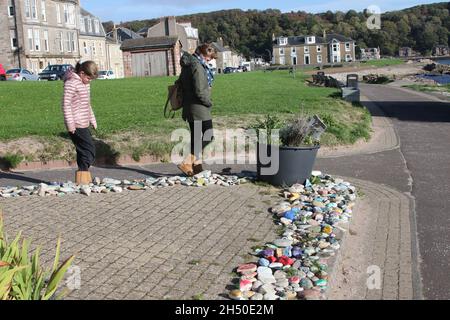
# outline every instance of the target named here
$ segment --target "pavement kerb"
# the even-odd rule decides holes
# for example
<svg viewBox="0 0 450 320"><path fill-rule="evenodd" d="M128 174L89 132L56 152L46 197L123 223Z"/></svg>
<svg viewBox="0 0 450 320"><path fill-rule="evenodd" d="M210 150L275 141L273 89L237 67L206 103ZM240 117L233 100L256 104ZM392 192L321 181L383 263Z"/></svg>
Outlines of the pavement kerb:
<svg viewBox="0 0 450 320"><path fill-rule="evenodd" d="M403 193L387 186L353 178L335 176L349 182L363 192L364 196L376 200L379 196L383 197L383 201L387 201L390 208L389 214L401 218L402 213L406 216L405 210L407 213L407 221L411 224L407 226L401 226L400 233L405 232L410 234L412 242L409 248L412 252L406 252L408 257L410 253L412 265L405 269L398 270L399 274L404 273L411 276L411 283L408 283L406 289L398 284L397 289L399 299L423 299L421 291L421 281L418 266L418 262L417 247L415 239L415 234L414 221L411 221L414 214L414 201L408 193ZM356 215L360 215L364 208L360 197L358 197L353 212L353 218L347 223L338 225L344 232L341 242L341 248L337 252L333 259L329 261L329 278L330 280L328 288L324 295L324 299L328 299L329 294L338 284L338 274L341 270L343 256L349 244L349 231L353 226L352 222ZM395 205L401 203L407 207L402 210L398 209L391 210ZM400 254L398 264L401 269L402 263ZM383 286L387 285L383 280ZM371 226L373 229L377 226ZM359 298L364 299L366 296Z"/></svg>

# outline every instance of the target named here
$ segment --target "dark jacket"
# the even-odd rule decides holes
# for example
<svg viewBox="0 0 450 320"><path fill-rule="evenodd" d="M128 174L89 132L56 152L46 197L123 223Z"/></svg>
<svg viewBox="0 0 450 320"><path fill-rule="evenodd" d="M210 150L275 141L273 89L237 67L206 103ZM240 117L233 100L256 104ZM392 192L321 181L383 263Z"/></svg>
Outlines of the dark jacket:
<svg viewBox="0 0 450 320"><path fill-rule="evenodd" d="M208 84L206 66L202 65L196 57L188 53L184 53L181 59L182 72L181 73L180 78L182 86L183 98L183 112L182 114L183 120L191 122L197 120L205 121L206 120L211 120L211 109L212 105L211 98L211 90Z"/></svg>

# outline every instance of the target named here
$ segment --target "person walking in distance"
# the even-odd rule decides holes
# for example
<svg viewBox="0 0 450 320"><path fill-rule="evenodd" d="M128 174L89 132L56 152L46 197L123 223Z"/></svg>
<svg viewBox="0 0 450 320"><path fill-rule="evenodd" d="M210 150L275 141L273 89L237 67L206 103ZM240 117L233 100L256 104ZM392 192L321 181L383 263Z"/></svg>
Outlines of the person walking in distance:
<svg viewBox="0 0 450 320"><path fill-rule="evenodd" d="M203 44L198 47L193 55L186 52L182 56L181 61L182 71L180 76L183 98L183 108L182 117L184 121L188 122L191 135L191 142L190 155L177 167L184 173L189 176L203 172L202 162L203 156L203 151L207 145L211 143L213 139L212 131L213 127L211 112L212 105L211 96L211 89L213 84L214 78L213 72L208 68L208 62L217 57L215 49L209 44ZM206 138L209 134L210 138Z"/></svg>
<svg viewBox="0 0 450 320"><path fill-rule="evenodd" d="M62 103L62 107L65 125L69 133L70 137L76 148L78 171L76 172L75 181L77 185L86 185L92 182L92 178L89 170L95 160L95 148L90 130L90 126L97 130L97 122L90 103L90 82L98 76L98 68L94 61L86 61L84 62L78 62L74 70L67 71L64 78L64 93Z"/></svg>

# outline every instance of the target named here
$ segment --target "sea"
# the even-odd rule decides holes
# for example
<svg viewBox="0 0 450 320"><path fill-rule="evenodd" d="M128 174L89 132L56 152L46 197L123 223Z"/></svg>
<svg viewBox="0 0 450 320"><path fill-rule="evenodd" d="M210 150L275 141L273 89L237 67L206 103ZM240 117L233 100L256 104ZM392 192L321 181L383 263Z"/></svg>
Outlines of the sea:
<svg viewBox="0 0 450 320"><path fill-rule="evenodd" d="M446 74L442 75L421 75L420 77L427 79L431 79L440 84L450 84L450 75ZM449 58L445 58L443 59L432 59L436 62L442 64L450 65L450 60Z"/></svg>

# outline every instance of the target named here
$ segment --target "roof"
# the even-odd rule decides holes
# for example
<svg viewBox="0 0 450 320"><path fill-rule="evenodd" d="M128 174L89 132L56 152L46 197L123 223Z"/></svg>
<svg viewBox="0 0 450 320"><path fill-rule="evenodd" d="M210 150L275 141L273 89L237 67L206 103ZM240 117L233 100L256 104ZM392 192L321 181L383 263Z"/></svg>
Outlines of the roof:
<svg viewBox="0 0 450 320"><path fill-rule="evenodd" d="M143 33L148 33L148 31L149 27L147 26L148 27L144 27L137 31L138 34Z"/></svg>
<svg viewBox="0 0 450 320"><path fill-rule="evenodd" d="M221 52L232 51L228 48L225 48L225 47L216 42L212 42L211 45L215 48L217 52Z"/></svg>
<svg viewBox="0 0 450 320"><path fill-rule="evenodd" d="M131 39L139 39L143 38L142 36L131 30L127 28L123 27L119 27L118 29L117 27L117 37L120 42ZM112 37L114 37L114 30L108 33L107 36Z"/></svg>
<svg viewBox="0 0 450 320"><path fill-rule="evenodd" d="M143 49L146 48L163 48L172 47L176 44L178 40L177 36L168 36L163 37L153 37L137 39L133 39L127 40L122 43L121 50Z"/></svg>
<svg viewBox="0 0 450 320"><path fill-rule="evenodd" d="M344 35L337 34L331 33L333 34L327 34L326 36L326 40L325 38L316 36L316 40L315 44L325 44L330 43L335 39L339 41L340 42L354 42L354 40L348 37L342 36ZM291 37L287 37L288 41L288 46L305 45L306 43L305 39L310 36L289 36ZM273 43L275 47L279 46L276 38Z"/></svg>
<svg viewBox="0 0 450 320"><path fill-rule="evenodd" d="M83 33L80 28L80 36L81 35L96 36L103 37L105 36L105 32L102 24L100 19L86 10L82 8L80 8L80 13L84 23L84 31ZM97 20L99 24L99 31L97 34L95 31L95 25L93 21L94 21ZM92 32L89 32L88 23L88 19L92 20L91 24L92 28Z"/></svg>

